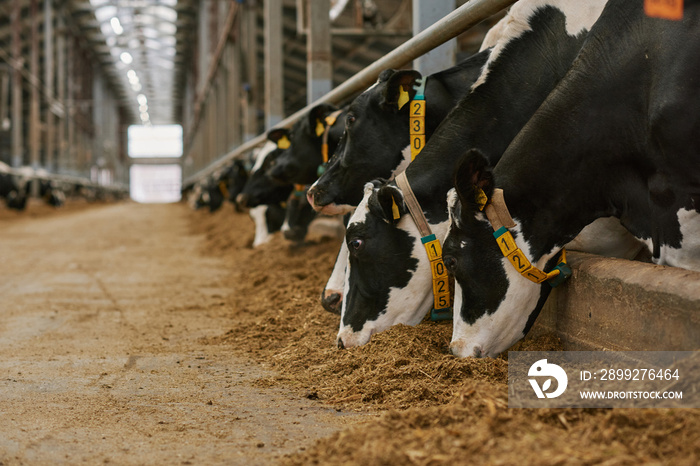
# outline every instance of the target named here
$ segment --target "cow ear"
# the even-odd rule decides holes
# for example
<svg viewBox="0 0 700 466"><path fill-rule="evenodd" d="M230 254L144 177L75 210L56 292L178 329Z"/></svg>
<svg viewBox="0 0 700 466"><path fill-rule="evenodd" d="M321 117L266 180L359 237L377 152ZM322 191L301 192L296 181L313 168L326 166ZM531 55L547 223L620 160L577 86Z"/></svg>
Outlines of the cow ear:
<svg viewBox="0 0 700 466"><path fill-rule="evenodd" d="M267 139L273 142L281 149L287 149L290 145L289 134L289 130L285 128L274 128L267 132Z"/></svg>
<svg viewBox="0 0 700 466"><path fill-rule="evenodd" d="M458 160L454 174L454 185L464 211L481 211L491 198L494 190L494 179L492 171L487 158L482 152L477 149L470 149Z"/></svg>
<svg viewBox="0 0 700 466"><path fill-rule="evenodd" d="M415 97L416 91L414 87L416 80L421 78L421 74L417 71L413 70L400 70L395 72L388 77L381 105L385 110L397 112L409 101Z"/></svg>
<svg viewBox="0 0 700 466"><path fill-rule="evenodd" d="M384 185L377 190L376 195L371 197L369 206L371 211L380 216L388 223L393 225L397 224L401 217L409 211L404 201L403 195L399 189L391 185Z"/></svg>
<svg viewBox="0 0 700 466"><path fill-rule="evenodd" d="M325 125L324 121L325 117L337 110L337 107L329 104L322 103L322 104L317 105L310 110L308 114L308 122L310 131L312 136L321 137L325 129Z"/></svg>

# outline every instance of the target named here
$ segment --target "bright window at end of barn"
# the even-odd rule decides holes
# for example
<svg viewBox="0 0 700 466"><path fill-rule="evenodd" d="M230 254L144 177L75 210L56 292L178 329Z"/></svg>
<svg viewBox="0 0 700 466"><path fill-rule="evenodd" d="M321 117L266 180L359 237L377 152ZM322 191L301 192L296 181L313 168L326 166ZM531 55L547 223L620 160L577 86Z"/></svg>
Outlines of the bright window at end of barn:
<svg viewBox="0 0 700 466"><path fill-rule="evenodd" d="M183 152L183 135L182 126L178 125L133 125L128 128L128 155L133 158L156 157L181 157Z"/></svg>

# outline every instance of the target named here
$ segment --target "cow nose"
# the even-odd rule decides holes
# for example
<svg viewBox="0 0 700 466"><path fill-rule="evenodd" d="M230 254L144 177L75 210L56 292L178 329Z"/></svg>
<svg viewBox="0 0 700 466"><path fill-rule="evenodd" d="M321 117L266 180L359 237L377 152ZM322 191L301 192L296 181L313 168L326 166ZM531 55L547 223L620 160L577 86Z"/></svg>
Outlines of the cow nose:
<svg viewBox="0 0 700 466"><path fill-rule="evenodd" d="M249 197L248 194L242 193L236 197L236 201L238 204L239 205L243 207L246 207Z"/></svg>
<svg viewBox="0 0 700 466"><path fill-rule="evenodd" d="M322 298L321 303L324 309L334 314L341 315L342 294L335 292L330 293L326 295L324 291Z"/></svg>
<svg viewBox="0 0 700 466"><path fill-rule="evenodd" d="M314 198L315 190L313 187L309 189L306 194L307 201L311 207L315 209Z"/></svg>
<svg viewBox="0 0 700 466"><path fill-rule="evenodd" d="M341 338L338 338L337 343L338 350L339 349L345 349L345 347Z"/></svg>
<svg viewBox="0 0 700 466"><path fill-rule="evenodd" d="M443 257L443 262L448 271L453 272L454 272L455 269L457 264L457 260L454 256L448 255L444 256Z"/></svg>

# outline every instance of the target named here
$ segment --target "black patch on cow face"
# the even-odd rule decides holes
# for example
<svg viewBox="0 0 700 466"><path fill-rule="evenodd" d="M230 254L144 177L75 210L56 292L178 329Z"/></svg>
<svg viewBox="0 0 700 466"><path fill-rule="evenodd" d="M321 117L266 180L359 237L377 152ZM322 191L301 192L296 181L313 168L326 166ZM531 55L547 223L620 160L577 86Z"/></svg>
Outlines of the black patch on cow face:
<svg viewBox="0 0 700 466"><path fill-rule="evenodd" d="M245 206L250 208L262 205L275 204L286 201L293 188L292 184L279 184L266 175L268 169L275 164L277 159L283 151L280 149L275 149L266 155L261 167L252 173L248 179L241 193L241 197L244 201Z"/></svg>
<svg viewBox="0 0 700 466"><path fill-rule="evenodd" d="M268 175L280 183L311 184L317 179L318 168L322 163L322 134L318 134L316 129L319 124L325 129L324 117L338 109L334 106L326 104L320 104L311 109L305 118L302 118L294 124L289 133L289 138L291 145L279 158L276 164L268 171Z"/></svg>
<svg viewBox="0 0 700 466"><path fill-rule="evenodd" d="M276 232L280 230L283 224L286 213L286 208L279 204L270 204L267 208L265 212L265 217L266 225L268 233L272 233Z"/></svg>
<svg viewBox="0 0 700 466"><path fill-rule="evenodd" d="M284 235L287 240L298 242L303 241L306 236L310 223L316 218L316 213L311 207L306 198L305 191L298 193L295 191L290 197L287 203L287 208L285 220L288 229L284 231Z"/></svg>
<svg viewBox="0 0 700 466"><path fill-rule="evenodd" d="M355 99L349 108L345 120L345 131L327 168L313 188L314 203L318 206L337 204L358 205L363 196L363 185L371 180L379 178L388 179L403 159L402 150L409 145L408 116L408 104L399 111L397 103L390 104L389 101L399 97L388 91L389 79L398 74L408 76L407 72L397 72L393 70L387 70L380 75L379 83ZM397 79L394 83L394 90L398 92L396 87L401 80Z"/></svg>
<svg viewBox="0 0 700 466"><path fill-rule="evenodd" d="M443 246L443 259L449 272L460 286L462 294L462 307L458 311L465 322L471 325L481 316L494 313L505 297L509 284L502 263L503 257L492 234L493 230L487 222L477 220L472 210L465 213L459 200L451 212L453 222Z"/></svg>
<svg viewBox="0 0 700 466"><path fill-rule="evenodd" d="M493 229L487 221L475 218L480 211L480 206L477 202L478 196L482 191L490 200L494 189L493 173L488 165L488 160L480 151L472 149L460 159L455 170L454 183L458 199L449 212L452 220L449 232L443 248L443 260L448 270L459 284L462 292L462 307L459 311L463 320L471 326L481 315L494 313L503 300L508 289L508 280L502 264L503 257L493 236Z"/></svg>
<svg viewBox="0 0 700 466"><path fill-rule="evenodd" d="M349 326L356 332L361 331L366 322L377 320L386 310L391 288L405 288L417 267L419 261L409 255L413 248L414 240L406 231L396 227L388 220L375 192L371 197L369 203L370 209L364 221L351 224L346 233L346 240L349 252L349 288L348 295L344 297L346 309L343 318L343 325ZM400 202L399 207L402 213L405 213L405 206Z"/></svg>

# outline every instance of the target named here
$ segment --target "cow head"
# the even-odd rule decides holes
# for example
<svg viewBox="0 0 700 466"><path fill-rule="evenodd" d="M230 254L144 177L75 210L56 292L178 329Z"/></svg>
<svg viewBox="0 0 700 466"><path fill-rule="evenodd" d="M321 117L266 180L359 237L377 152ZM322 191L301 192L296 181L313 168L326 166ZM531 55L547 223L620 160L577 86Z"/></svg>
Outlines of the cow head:
<svg viewBox="0 0 700 466"><path fill-rule="evenodd" d="M291 184L279 184L275 182L267 176L267 170L275 164L277 159L283 151L272 142L268 141L258 153L255 159L255 163L251 171L248 179L242 191L237 197L237 203L243 207L255 207L261 205L274 204L285 201L293 189Z"/></svg>
<svg viewBox="0 0 700 466"><path fill-rule="evenodd" d="M309 191L309 201L316 210L329 215L347 213L362 200L363 187L366 183L378 178L389 179L398 172L402 171L410 161L409 138L409 128L408 105L404 105L405 97L412 99L415 95L414 84L421 74L413 70L386 70L380 74L376 84L355 99L349 108L345 121L345 131L327 168Z"/></svg>
<svg viewBox="0 0 700 466"><path fill-rule="evenodd" d="M448 207L450 226L443 248L443 260L447 269L455 277L455 287L453 333L450 349L453 354L459 357L494 357L508 348L524 336L532 325L551 289L549 283L537 284L521 276L502 254L494 237L492 226L480 208L484 200L490 201L494 190L494 177L487 160L479 151L471 150L458 163L454 179L455 188L448 193ZM551 259L559 249L541 257L533 258L529 244L519 224L510 230L517 245L528 258L534 266L548 271L553 265Z"/></svg>
<svg viewBox="0 0 700 466"><path fill-rule="evenodd" d="M338 347L358 346L368 342L372 334L385 330L396 324L417 325L431 308L433 301L430 264L418 231L406 208L402 192L394 186L368 183L365 188L365 195L350 220L346 231L346 244L348 251L348 258L342 304L340 329L337 340ZM434 233L443 236L448 225L446 221L434 227ZM393 216L394 203L400 215L398 220Z"/></svg>
<svg viewBox="0 0 700 466"><path fill-rule="evenodd" d="M322 138L325 127L324 118L338 108L328 104L319 104L311 109L306 116L295 123L289 132L288 137L291 144L279 158L277 162L268 172L269 176L279 182L305 184L313 183L317 179L318 168L322 162Z"/></svg>
<svg viewBox="0 0 700 466"><path fill-rule="evenodd" d="M307 201L306 196L306 190L295 187L287 202L286 215L281 230L286 239L295 242L302 242L307 234L310 223L315 219L316 213L311 207Z"/></svg>
<svg viewBox="0 0 700 466"><path fill-rule="evenodd" d="M231 166L227 169L222 178L228 192L228 200L233 203L237 211L242 211L241 206L239 206L236 200L238 195L243 191L248 178L248 170L246 170L246 163L242 160L235 160Z"/></svg>

